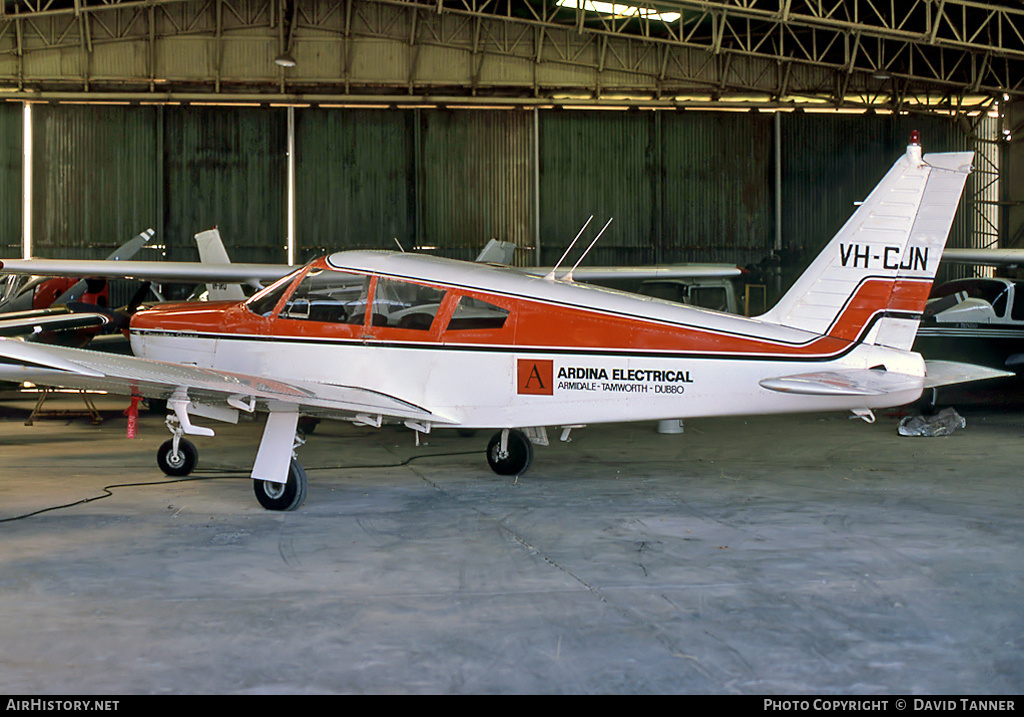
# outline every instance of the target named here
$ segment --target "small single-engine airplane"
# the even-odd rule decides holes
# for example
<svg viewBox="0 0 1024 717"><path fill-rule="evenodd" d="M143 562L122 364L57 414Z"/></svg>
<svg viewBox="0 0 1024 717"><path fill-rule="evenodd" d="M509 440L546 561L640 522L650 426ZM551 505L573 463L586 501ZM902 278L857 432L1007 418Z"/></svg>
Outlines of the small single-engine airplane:
<svg viewBox="0 0 1024 717"><path fill-rule="evenodd" d="M778 304L759 318L746 318L585 285L563 278L533 276L508 268L407 253L375 251L341 251L301 267L242 302L160 305L131 317L132 358L0 339L0 378L168 400L170 438L158 449L157 462L167 475L187 475L197 463L197 452L187 435L212 436L213 430L192 423L192 416L232 422L242 413L268 413L252 472L256 497L269 510L293 510L304 500L308 478L294 454L299 416L340 419L371 426L397 421L420 434L449 427L495 429L486 451L487 462L498 475L519 475L531 464L533 443L546 444L548 425L568 430L590 423L672 419L684 417L845 410L872 421L872 409L914 402L926 387L1002 374L970 366L926 362L910 349L973 157L972 153L923 154L915 136L906 152Z"/></svg>
<svg viewBox="0 0 1024 717"><path fill-rule="evenodd" d="M956 279L933 287L913 349L929 358L968 362L1015 372L1018 377L1024 376L1024 280L998 276ZM943 255L943 263L963 263L981 266L993 266L1011 275L1017 274L1024 263L1024 248L947 249Z"/></svg>
<svg viewBox="0 0 1024 717"><path fill-rule="evenodd" d="M110 321L108 311L109 287L105 275L86 278L80 272L72 275L50 274L32 275L28 273L8 273L0 300L0 336L27 336L35 340L83 345ZM111 265L133 258L153 236L152 229L141 233L116 249L102 262Z"/></svg>

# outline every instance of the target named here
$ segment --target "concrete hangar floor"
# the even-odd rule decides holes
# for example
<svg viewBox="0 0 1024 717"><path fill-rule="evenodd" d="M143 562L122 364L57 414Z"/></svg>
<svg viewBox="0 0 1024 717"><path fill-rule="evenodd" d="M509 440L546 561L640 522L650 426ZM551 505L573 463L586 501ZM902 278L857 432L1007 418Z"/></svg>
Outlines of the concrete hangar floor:
<svg viewBox="0 0 1024 717"><path fill-rule="evenodd" d="M199 439L200 465L190 481L170 482L155 467L155 448L168 437L160 416L143 414L136 439L125 440L124 399L99 398L102 425L77 417L47 418L25 426L33 398L8 394L0 398L0 646L0 691L19 694L502 693L930 694L1019 694L1024 686L1024 550L1024 494L1021 485L1024 402L997 392L995 401L959 396L967 427L943 439L898 436L899 411L883 412L872 426L839 414L686 421L684 434L660 435L653 424L595 426L574 432L572 442L537 450L531 471L517 479L495 476L483 460L487 436L436 432L418 448L410 431L322 423L299 453L310 475L309 496L297 513L271 513L258 507L246 476L261 430L254 422L219 426L216 439ZM50 409L82 405L73 398L48 402Z"/></svg>

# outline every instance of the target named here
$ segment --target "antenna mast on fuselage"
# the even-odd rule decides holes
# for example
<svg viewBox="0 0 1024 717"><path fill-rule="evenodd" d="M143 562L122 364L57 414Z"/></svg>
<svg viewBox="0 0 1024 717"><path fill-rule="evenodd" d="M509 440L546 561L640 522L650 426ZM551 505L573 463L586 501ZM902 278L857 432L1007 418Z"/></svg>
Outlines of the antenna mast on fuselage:
<svg viewBox="0 0 1024 717"><path fill-rule="evenodd" d="M549 273L544 278L547 280L554 280L556 272L561 263L571 250L593 218L592 214L585 223L569 246Z"/></svg>

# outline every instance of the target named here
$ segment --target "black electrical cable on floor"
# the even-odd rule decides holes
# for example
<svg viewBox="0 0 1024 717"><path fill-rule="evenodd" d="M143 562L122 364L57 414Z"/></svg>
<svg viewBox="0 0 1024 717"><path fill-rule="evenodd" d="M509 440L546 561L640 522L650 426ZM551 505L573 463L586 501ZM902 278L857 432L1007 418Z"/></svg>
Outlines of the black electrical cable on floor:
<svg viewBox="0 0 1024 717"><path fill-rule="evenodd" d="M0 524L17 521L45 513L64 509L111 497L114 489L119 488L153 486L204 480L217 480L215 477L196 475L202 473L219 475L223 479L250 479L248 475L230 476L231 469L209 469L194 471L193 475L165 480L112 484L101 488L104 494L81 499L68 503L44 508L21 515L5 518L0 518ZM464 455L476 455L480 451L467 451L463 452L416 455L397 463L385 464L375 464L348 466L335 466L307 467L305 471L334 470L375 469L403 467L419 459L437 457L448 457Z"/></svg>
<svg viewBox="0 0 1024 717"><path fill-rule="evenodd" d="M0 519L0 523L12 522L49 512L77 506L113 496L113 489L127 487L135 487L167 484L199 480L204 480L204 478L194 477L183 477L179 478L158 481L116 484L105 486L101 489L105 494L81 499L70 503L43 508L26 514Z"/></svg>

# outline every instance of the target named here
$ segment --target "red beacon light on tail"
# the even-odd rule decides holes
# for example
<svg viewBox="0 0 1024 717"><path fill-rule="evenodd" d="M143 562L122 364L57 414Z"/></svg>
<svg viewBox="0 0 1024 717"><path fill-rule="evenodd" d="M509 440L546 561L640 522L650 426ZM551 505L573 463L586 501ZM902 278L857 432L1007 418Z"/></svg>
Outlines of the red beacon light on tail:
<svg viewBox="0 0 1024 717"><path fill-rule="evenodd" d="M920 144L919 133L917 130L912 130L910 141L905 154L913 166L921 167L923 163L922 154L922 149Z"/></svg>

